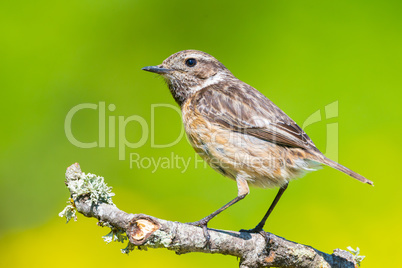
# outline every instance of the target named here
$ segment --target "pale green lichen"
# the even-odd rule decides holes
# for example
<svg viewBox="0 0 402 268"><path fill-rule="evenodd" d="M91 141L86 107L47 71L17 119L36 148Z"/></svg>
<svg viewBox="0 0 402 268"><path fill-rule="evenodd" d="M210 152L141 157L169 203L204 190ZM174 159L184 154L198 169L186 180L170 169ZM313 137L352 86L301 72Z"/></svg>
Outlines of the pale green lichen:
<svg viewBox="0 0 402 268"><path fill-rule="evenodd" d="M158 230L157 229L154 233L153 239L148 241L147 244L147 245L151 247L158 248L162 247L165 248L170 247L173 239L173 237L165 232Z"/></svg>
<svg viewBox="0 0 402 268"><path fill-rule="evenodd" d="M358 255L360 254L360 250L358 246L355 251L351 246L350 248L350 246L346 248L354 255L354 259L359 266L360 266L361 263L365 257L366 256Z"/></svg>
<svg viewBox="0 0 402 268"><path fill-rule="evenodd" d="M71 193L71 198L68 202L69 204L59 214L60 217L66 217L68 223L73 217L75 221L77 220L76 213L76 209L72 200L74 200L81 196L89 195L89 200L91 200L92 204L105 203L113 205L112 198L115 194L111 191L112 187L107 186L105 182L103 177L94 174L88 173L89 174L81 173L78 179L72 179L68 181L68 187Z"/></svg>
<svg viewBox="0 0 402 268"><path fill-rule="evenodd" d="M112 229L113 228L114 228L110 223L106 222L100 220L97 224L98 226L103 227L108 227Z"/></svg>
<svg viewBox="0 0 402 268"><path fill-rule="evenodd" d="M76 209L72 203L71 205L71 201L67 201L68 205L58 214L60 217L65 217L66 219L66 223L68 223L73 217L74 221L77 221L76 210Z"/></svg>
<svg viewBox="0 0 402 268"><path fill-rule="evenodd" d="M90 199L93 204L102 203L113 204L112 200L112 196L114 196L114 193L112 193L112 187L107 186L105 182L103 177L93 174L89 173L87 174L83 173L80 175L80 179L76 180L70 180L68 184L69 189L72 194L72 198L75 199L80 196L89 195Z"/></svg>
<svg viewBox="0 0 402 268"><path fill-rule="evenodd" d="M126 248L122 249L121 248L121 252L124 254L128 254L127 255L132 251L133 251L135 246L133 246L135 245L129 242Z"/></svg>
<svg viewBox="0 0 402 268"><path fill-rule="evenodd" d="M125 232L119 229L113 228L111 228L111 231L106 235L102 237L106 243L115 242L119 242L123 243L124 241L128 240L128 238Z"/></svg>
<svg viewBox="0 0 402 268"><path fill-rule="evenodd" d="M103 177L89 173L87 174L83 173L79 174L75 176L69 176L67 186L70 190L71 196L67 206L59 214L60 217L65 217L68 223L73 218L76 222L77 218L76 213L76 208L73 201L83 196L88 196L90 202L95 205L102 203L113 205L112 197L115 195L112 191L112 187L107 186ZM115 242L120 242L122 243L128 239L127 234L123 230L115 228L110 223L101 221L97 224L102 227L108 227L112 229L108 234L102 237L106 243ZM126 248L121 252L127 254L134 249L134 246L129 242Z"/></svg>

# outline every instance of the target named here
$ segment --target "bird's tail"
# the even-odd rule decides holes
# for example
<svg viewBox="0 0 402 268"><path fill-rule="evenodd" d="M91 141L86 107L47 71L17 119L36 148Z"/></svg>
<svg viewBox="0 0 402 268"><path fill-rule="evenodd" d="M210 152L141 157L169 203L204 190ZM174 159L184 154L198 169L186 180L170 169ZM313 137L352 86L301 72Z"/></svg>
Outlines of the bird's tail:
<svg viewBox="0 0 402 268"><path fill-rule="evenodd" d="M361 175L355 172L328 158L324 157L320 162L338 170L360 181L363 183L366 183L370 185L373 185L373 182L367 179Z"/></svg>

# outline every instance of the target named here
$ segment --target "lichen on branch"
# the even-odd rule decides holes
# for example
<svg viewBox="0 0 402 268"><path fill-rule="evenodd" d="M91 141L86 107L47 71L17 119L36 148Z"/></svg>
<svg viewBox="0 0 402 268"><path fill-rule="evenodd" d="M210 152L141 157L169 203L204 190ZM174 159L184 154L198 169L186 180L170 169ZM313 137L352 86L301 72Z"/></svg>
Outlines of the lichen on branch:
<svg viewBox="0 0 402 268"><path fill-rule="evenodd" d="M193 252L214 253L234 256L240 259L240 268L281 267L306 268L324 267L329 268L356 268L365 257L359 255L359 249L349 249L353 254L336 248L332 254L328 254L308 246L290 241L268 232L265 238L259 234L221 230L209 229L210 243L206 241L202 228L178 222L169 221L142 214L130 214L120 210L113 204L112 199L113 194L110 187L105 183L104 178L90 173L85 174L81 170L79 164L75 163L66 170L66 183L71 195L67 206L59 215L66 218L67 222L71 219L76 219L76 212L80 213L87 217L93 217L99 220L98 225L111 228L110 232L102 238L108 243L128 241L127 247L122 249L122 253L128 253L136 248L140 249L155 248L162 248L174 251L178 254L183 254Z"/></svg>
<svg viewBox="0 0 402 268"><path fill-rule="evenodd" d="M102 203L113 205L112 197L115 195L112 191L112 187L107 186L105 182L103 177L90 173L82 173L78 163L77 163L69 167L66 174L66 184L71 194L71 198L67 202L68 204L59 214L60 217L65 217L68 223L72 217L75 221L77 220L76 213L76 208L74 204L74 200L83 197L88 197L94 206L95 205Z"/></svg>

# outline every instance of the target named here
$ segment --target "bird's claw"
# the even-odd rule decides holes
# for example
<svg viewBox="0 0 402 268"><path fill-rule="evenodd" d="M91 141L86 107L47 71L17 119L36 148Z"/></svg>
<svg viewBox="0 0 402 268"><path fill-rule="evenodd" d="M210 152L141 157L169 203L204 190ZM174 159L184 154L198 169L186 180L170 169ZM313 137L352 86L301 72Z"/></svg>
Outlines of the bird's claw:
<svg viewBox="0 0 402 268"><path fill-rule="evenodd" d="M204 247L204 248L209 249L211 249L212 244L210 238L210 236L207 225L208 222L206 222L202 220L194 222L191 222L185 223L189 225L201 227L203 229L203 233L206 240Z"/></svg>
<svg viewBox="0 0 402 268"><path fill-rule="evenodd" d="M242 229L238 232L243 233L241 232L249 233L253 233L260 234L265 239L266 243L269 243L270 239L270 234L264 231L263 228L257 226L257 227L251 229L245 230L247 229Z"/></svg>

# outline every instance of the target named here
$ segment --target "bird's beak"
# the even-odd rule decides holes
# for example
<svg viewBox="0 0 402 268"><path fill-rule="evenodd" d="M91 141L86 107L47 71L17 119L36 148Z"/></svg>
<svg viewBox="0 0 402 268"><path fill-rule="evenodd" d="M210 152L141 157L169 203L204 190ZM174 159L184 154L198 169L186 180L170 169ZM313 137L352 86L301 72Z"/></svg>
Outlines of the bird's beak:
<svg viewBox="0 0 402 268"><path fill-rule="evenodd" d="M155 73L159 74L163 74L168 73L172 71L173 71L173 70L165 68L163 68L159 66L145 66L147 67L143 67L142 70Z"/></svg>

